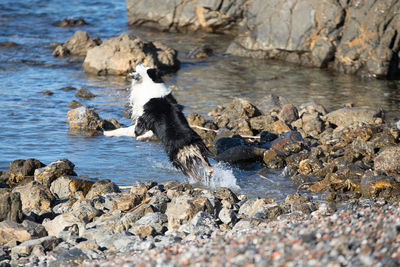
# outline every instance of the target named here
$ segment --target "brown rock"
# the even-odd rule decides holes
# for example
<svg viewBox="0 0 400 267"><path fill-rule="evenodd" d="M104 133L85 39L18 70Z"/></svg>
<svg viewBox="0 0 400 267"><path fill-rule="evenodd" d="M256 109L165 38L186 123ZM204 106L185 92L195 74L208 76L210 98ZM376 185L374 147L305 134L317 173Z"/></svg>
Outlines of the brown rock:
<svg viewBox="0 0 400 267"><path fill-rule="evenodd" d="M0 221L7 220L9 220L19 222L21 221L23 216L22 211L22 203L20 198L20 194L17 192L10 192L10 189L2 188L0 190Z"/></svg>
<svg viewBox="0 0 400 267"><path fill-rule="evenodd" d="M155 229L151 226L147 225L135 225L133 229L133 233L141 238L146 238L150 236L152 236L156 233Z"/></svg>
<svg viewBox="0 0 400 267"><path fill-rule="evenodd" d="M34 177L35 181L39 182L48 187L50 187L51 183L57 178L64 175L71 175L76 176L76 174L74 170L75 165L73 163L66 159L61 159L51 163L47 166L39 169L36 169L34 173Z"/></svg>
<svg viewBox="0 0 400 267"><path fill-rule="evenodd" d="M62 46L58 46L54 52L53 51L53 56L57 57L58 56L66 56L70 55L77 56L85 56L87 53L88 49L99 45L102 42L98 39L94 39L96 40L91 39L87 33L87 32L81 30L77 30L71 38L66 41Z"/></svg>
<svg viewBox="0 0 400 267"><path fill-rule="evenodd" d="M9 181L12 183L18 183L24 179L28 177L32 177L33 176L36 169L44 167L45 165L39 161L31 158L31 159L24 160L20 159L14 161L10 163L9 167L8 172Z"/></svg>
<svg viewBox="0 0 400 267"><path fill-rule="evenodd" d="M102 180L94 183L86 195L86 199L90 199L97 195L100 195L105 193L109 193L120 192L119 187L114 183L107 179L106 180Z"/></svg>
<svg viewBox="0 0 400 267"><path fill-rule="evenodd" d="M395 145L397 146L389 146L382 149L377 156L374 161L374 168L377 170L381 170L389 174L391 174L400 173L400 145Z"/></svg>
<svg viewBox="0 0 400 267"><path fill-rule="evenodd" d="M365 108L357 107L349 108L345 107L347 108L342 108L331 112L324 116L323 119L328 122L337 126L348 126L354 123L361 123L359 122L368 123L375 123L378 118L383 118L384 114L383 114L382 110L370 108Z"/></svg>
<svg viewBox="0 0 400 267"><path fill-rule="evenodd" d="M29 183L15 187L12 192L16 192L20 193L21 200L22 204L22 209L26 209L30 210L35 209L49 209L54 200L54 196L50 192L49 188L35 181L28 182Z"/></svg>
<svg viewBox="0 0 400 267"><path fill-rule="evenodd" d="M113 209L117 209L122 211L126 211L131 209L140 204L143 199L143 196L135 194L129 193L128 194L122 193L123 194L118 194L114 201L113 202Z"/></svg>
<svg viewBox="0 0 400 267"><path fill-rule="evenodd" d="M298 111L296 107L294 105L290 104L287 104L283 105L281 110L278 115L278 117L279 119L287 124L289 124L298 119L299 117Z"/></svg>

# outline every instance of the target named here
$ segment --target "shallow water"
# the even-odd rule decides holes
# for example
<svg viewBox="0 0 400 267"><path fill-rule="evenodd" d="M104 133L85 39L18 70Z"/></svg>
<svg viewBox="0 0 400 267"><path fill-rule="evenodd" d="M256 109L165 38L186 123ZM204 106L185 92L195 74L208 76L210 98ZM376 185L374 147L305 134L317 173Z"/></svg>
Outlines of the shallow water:
<svg viewBox="0 0 400 267"><path fill-rule="evenodd" d="M353 103L358 106L378 106L395 114L400 111L400 84L396 81L362 80L351 76L332 74L326 71L306 68L270 61L232 57L223 54L232 37L202 33L186 35L156 32L146 29L129 28L126 23L125 1L90 1L78 0L72 1L50 0L46 1L4 0L0 2L0 42L9 41L17 43L16 47L0 47L0 119L1 123L0 140L0 170L7 170L9 162L19 158L36 158L46 164L61 158L67 158L76 164L76 172L80 175L94 179L110 179L120 185L129 185L136 181L163 181L173 179L182 181L186 178L171 166L158 144L138 142L130 138L85 137L68 133L66 118L69 102L74 99L74 91L64 91L59 89L66 86L85 87L98 96L90 100L76 99L85 105L94 107L102 118L114 117L128 126L130 122L124 115L124 106L128 101L128 81L118 77L100 77L87 75L82 71L80 58L53 58L50 43L65 42L78 29L87 30L91 37L98 36L103 39L129 32L137 34L151 41L158 40L178 50L182 64L179 72L166 78L167 84L173 87L176 98L186 106L186 112L198 112L206 115L214 106L229 103L233 97L243 97L255 101L264 95L272 93L287 97L289 101L297 105L313 101L319 102L329 109L341 107L346 103ZM259 166L249 170L241 170L218 164L215 186L222 185L233 187L239 185L238 191L255 195L281 198L295 190L287 179L273 172L264 178L255 174ZM205 60L193 60L186 57L186 53L202 44L209 44L217 55ZM51 25L55 22L70 17L83 17L90 25L74 28L62 28ZM42 90L51 90L55 94L48 96L43 94Z"/></svg>

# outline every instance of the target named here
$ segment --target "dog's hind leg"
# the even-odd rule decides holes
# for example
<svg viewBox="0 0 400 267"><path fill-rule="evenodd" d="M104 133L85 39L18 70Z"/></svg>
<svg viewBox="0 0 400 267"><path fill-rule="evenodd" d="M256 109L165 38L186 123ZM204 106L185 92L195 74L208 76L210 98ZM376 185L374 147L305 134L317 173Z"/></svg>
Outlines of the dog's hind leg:
<svg viewBox="0 0 400 267"><path fill-rule="evenodd" d="M124 128L119 128L114 130L106 131L103 132L104 136L113 137L113 136L118 137L125 136L132 137L136 137L135 132L136 125L132 125L132 126Z"/></svg>
<svg viewBox="0 0 400 267"><path fill-rule="evenodd" d="M154 135L153 131L149 130L151 131L148 131L141 135L136 137L136 140L141 141L148 141L152 139Z"/></svg>

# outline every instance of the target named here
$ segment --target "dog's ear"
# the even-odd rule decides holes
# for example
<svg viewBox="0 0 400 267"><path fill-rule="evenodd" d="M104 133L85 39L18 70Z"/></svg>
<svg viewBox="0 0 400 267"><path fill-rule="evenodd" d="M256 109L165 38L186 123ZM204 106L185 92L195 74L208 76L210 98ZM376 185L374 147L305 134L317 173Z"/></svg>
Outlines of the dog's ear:
<svg viewBox="0 0 400 267"><path fill-rule="evenodd" d="M163 83L163 79L162 81L160 70L159 72L157 69L152 68L147 70L147 73L152 80L153 82L158 83Z"/></svg>

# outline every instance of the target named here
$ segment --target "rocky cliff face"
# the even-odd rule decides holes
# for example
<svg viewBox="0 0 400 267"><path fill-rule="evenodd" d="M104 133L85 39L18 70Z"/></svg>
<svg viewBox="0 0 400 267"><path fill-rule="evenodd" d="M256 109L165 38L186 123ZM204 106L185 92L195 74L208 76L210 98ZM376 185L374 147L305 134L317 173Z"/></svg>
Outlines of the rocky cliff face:
<svg viewBox="0 0 400 267"><path fill-rule="evenodd" d="M400 2L393 0L380 1L372 0L361 1L357 0L286 0L208 1L164 1L163 5L157 5L156 1L127 0L128 18L130 25L140 25L155 26L161 30L176 31L192 31L205 30L215 32L232 32L235 28L237 36L228 48L229 53L242 56L277 59L314 67L330 68L339 72L369 77L399 78L400 74L399 65L400 38L398 33L400 29Z"/></svg>

